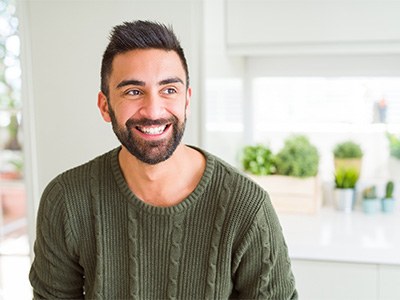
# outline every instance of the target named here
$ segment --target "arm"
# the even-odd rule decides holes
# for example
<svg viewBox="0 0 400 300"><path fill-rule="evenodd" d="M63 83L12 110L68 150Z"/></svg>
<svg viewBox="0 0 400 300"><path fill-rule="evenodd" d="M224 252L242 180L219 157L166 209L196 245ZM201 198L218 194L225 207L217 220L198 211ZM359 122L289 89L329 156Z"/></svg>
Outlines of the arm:
<svg viewBox="0 0 400 300"><path fill-rule="evenodd" d="M287 248L279 221L268 198L262 205L251 227L243 240L235 257L234 264L234 291L233 298L240 299L272 299L276 300L291 299L298 299L294 278L291 270L291 266Z"/></svg>
<svg viewBox="0 0 400 300"><path fill-rule="evenodd" d="M67 225L68 215L65 209L65 205L61 185L54 180L45 190L42 197L37 217L37 230L36 239L34 247L35 257L30 272L30 279L33 289L34 299L84 299L83 288L84 283L83 276L83 271L79 264L77 255L73 255L73 247L74 241L73 234Z"/></svg>

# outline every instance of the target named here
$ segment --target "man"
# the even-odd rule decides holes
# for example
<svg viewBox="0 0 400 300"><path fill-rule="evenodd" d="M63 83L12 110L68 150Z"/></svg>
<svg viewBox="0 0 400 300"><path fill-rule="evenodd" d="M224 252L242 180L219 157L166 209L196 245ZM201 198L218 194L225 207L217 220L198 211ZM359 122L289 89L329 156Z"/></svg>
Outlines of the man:
<svg viewBox="0 0 400 300"><path fill-rule="evenodd" d="M187 63L182 49L172 30L161 24L144 21L138 21L115 26L103 58L101 76L101 91L98 95L98 106L105 121L110 122L121 146L83 165L59 175L47 187L43 194L38 214L34 261L30 273L35 298L81 299L226 299L231 298L254 299L293 299L297 297L286 246L278 220L267 195L261 188L216 157L202 150L181 143L191 96Z"/></svg>

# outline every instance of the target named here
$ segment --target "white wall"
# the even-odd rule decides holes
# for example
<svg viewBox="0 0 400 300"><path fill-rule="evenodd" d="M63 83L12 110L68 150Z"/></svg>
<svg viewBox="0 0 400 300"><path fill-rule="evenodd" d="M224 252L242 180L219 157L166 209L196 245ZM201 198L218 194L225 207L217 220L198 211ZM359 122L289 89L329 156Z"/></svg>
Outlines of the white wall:
<svg viewBox="0 0 400 300"><path fill-rule="evenodd" d="M97 94L100 84L100 67L102 55L108 41L109 32L114 25L136 19L147 19L161 21L172 25L185 50L188 61L194 94L184 142L196 145L200 143L198 123L200 94L199 83L200 66L199 61L199 46L201 39L201 1L174 0L126 1L103 1L89 0L83 1L27 0L19 2L23 54L24 104L26 108L26 138L27 152L34 157L27 162L27 177L33 176L33 201L37 204L39 195L47 183L60 172L87 161L119 144L109 124L103 121L97 109Z"/></svg>

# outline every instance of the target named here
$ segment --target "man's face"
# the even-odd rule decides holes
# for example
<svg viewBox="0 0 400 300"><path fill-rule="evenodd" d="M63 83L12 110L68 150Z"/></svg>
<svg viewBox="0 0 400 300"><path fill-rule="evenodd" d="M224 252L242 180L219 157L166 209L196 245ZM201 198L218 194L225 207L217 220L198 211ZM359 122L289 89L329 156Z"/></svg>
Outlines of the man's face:
<svg viewBox="0 0 400 300"><path fill-rule="evenodd" d="M116 56L113 61L109 82L109 97L108 101L102 93L99 94L99 107L105 120L112 122L113 130L124 147L133 155L143 162L149 164L156 164L169 158L180 143L185 129L186 117L191 91L185 84L186 75L178 55L173 51L169 51L154 49L134 50Z"/></svg>

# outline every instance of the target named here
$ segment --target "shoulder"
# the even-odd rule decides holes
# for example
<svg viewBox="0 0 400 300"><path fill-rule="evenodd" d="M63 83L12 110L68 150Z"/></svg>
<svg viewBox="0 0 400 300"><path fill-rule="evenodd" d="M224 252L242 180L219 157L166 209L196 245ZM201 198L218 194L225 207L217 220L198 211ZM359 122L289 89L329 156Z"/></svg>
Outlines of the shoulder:
<svg viewBox="0 0 400 300"><path fill-rule="evenodd" d="M202 153L206 154L207 160L212 160L214 165L214 174L215 180L220 181L229 191L235 195L240 199L254 204L260 206L262 201L269 200L268 193L260 186L239 169L233 166L225 161L221 158L209 153L205 151Z"/></svg>
<svg viewBox="0 0 400 300"><path fill-rule="evenodd" d="M111 170L106 166L111 164L112 155L117 155L118 151L118 147L85 163L65 171L54 178L50 181L43 191L40 203L41 207L53 207L57 205L64 205L75 202L78 198L80 201L89 197L90 193L91 183L93 176L99 176L105 170Z"/></svg>
<svg viewBox="0 0 400 300"><path fill-rule="evenodd" d="M204 150L198 149L200 151L204 154L207 159L207 164L212 166L212 172L210 183L210 189L218 193L218 201L224 201L229 208L231 209L233 214L250 221L255 219L258 212L262 206L266 206L269 209L273 210L268 193L260 186L240 170L218 157Z"/></svg>
<svg viewBox="0 0 400 300"><path fill-rule="evenodd" d="M53 181L55 181L64 184L72 184L76 183L78 184L90 180L90 177L94 175L98 176L105 171L109 171L111 168L112 161L114 157L119 153L119 147L108 152L98 156L85 163L65 171L57 176Z"/></svg>
<svg viewBox="0 0 400 300"><path fill-rule="evenodd" d="M260 186L245 174L220 158L204 151L208 161L212 161L213 167L213 173L210 185L210 189L216 193L213 196L218 205L222 205L226 214L225 225L228 232L232 229L231 236L235 237L234 249L237 249L241 243L246 244L246 241L253 238L255 233L262 231L262 235L268 240L271 232L280 231L280 225L275 211L270 200L268 193Z"/></svg>

